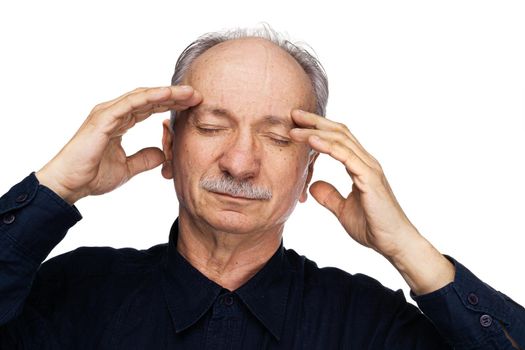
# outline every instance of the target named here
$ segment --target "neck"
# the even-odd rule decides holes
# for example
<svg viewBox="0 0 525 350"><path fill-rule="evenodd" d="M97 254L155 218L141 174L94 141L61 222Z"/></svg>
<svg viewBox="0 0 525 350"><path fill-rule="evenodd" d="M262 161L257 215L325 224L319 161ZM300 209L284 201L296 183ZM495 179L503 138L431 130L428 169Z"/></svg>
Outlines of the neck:
<svg viewBox="0 0 525 350"><path fill-rule="evenodd" d="M242 233L234 233L217 230L204 223L198 223L189 216L184 210L180 210L179 219L179 232L177 242L177 250L190 264L212 281L231 291L235 290L244 284L260 270L277 250L281 242L283 225L269 231L262 231Z"/></svg>

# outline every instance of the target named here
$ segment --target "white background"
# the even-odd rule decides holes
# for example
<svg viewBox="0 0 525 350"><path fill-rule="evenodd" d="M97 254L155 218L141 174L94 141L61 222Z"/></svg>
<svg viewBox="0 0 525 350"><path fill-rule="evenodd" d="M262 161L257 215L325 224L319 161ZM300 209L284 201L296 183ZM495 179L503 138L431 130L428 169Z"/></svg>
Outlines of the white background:
<svg viewBox="0 0 525 350"><path fill-rule="evenodd" d="M412 222L441 251L458 259L488 283L525 305L524 263L525 157L525 4L521 1L365 1L334 5L328 2L262 1L255 2L241 1L141 1L133 2L11 1L0 4L0 150L0 192L5 192L33 170L38 170L68 141L95 104L114 98L138 86L155 86L169 84L175 61L182 50L198 36L206 32L238 26L253 26L264 21L293 38L312 45L328 73L331 91L327 116L347 124L356 137L381 163L397 197ZM159 168L135 178L125 186L103 197L85 198L76 204L84 217L50 255L50 257L83 245L145 248L167 241L170 226L178 211L172 183L161 178ZM395 269L382 257L352 241L331 214L310 198L306 204L299 205L285 228L284 244L324 266L336 266L352 273L363 272L378 279L389 288L409 290ZM161 121L169 115L156 115L129 132L124 142L129 154L145 146L161 146ZM314 178L329 180L346 194L352 183L341 165L325 156L319 159Z"/></svg>

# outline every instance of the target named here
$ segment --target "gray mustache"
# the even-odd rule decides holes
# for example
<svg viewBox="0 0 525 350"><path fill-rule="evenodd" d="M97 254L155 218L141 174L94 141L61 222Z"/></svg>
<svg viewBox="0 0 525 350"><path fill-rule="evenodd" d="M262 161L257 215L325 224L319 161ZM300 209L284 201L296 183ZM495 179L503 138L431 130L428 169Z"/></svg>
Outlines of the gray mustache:
<svg viewBox="0 0 525 350"><path fill-rule="evenodd" d="M225 175L219 178L208 177L201 179L200 184L201 188L212 192L216 192L226 194L237 197L241 197L250 199L269 200L272 198L272 191L264 187L256 186L246 181L237 181L231 176Z"/></svg>

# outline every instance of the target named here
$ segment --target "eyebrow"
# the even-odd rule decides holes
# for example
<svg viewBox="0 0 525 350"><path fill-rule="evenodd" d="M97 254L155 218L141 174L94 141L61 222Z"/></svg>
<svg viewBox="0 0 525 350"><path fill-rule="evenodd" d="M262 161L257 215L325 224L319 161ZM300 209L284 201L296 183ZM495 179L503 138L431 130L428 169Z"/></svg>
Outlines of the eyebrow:
<svg viewBox="0 0 525 350"><path fill-rule="evenodd" d="M295 123L286 119L285 118L271 115L267 115L263 117L263 121L271 125L281 125L289 129L296 127Z"/></svg>
<svg viewBox="0 0 525 350"><path fill-rule="evenodd" d="M209 113L221 117L225 117L229 119L234 119L233 113L227 109L216 106L210 105L198 105L191 109L190 113L194 113L198 115L202 113ZM297 126L296 124L286 118L281 116L271 115L265 115L259 123L263 124L276 125L281 125L287 128L291 129Z"/></svg>

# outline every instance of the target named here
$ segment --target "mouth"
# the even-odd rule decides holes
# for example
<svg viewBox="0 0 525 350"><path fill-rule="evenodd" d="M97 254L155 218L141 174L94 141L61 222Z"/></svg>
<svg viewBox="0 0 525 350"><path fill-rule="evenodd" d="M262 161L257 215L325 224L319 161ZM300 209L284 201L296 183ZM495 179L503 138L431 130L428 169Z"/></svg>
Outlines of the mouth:
<svg viewBox="0 0 525 350"><path fill-rule="evenodd" d="M211 191L208 191L211 193L218 196L222 197L226 199L242 201L252 201L256 200L256 199L240 196L230 195L232 194L227 193Z"/></svg>

